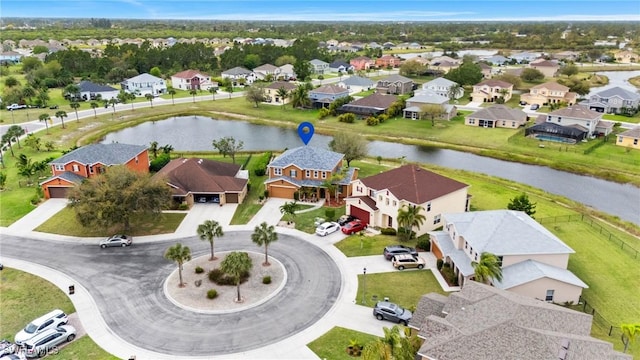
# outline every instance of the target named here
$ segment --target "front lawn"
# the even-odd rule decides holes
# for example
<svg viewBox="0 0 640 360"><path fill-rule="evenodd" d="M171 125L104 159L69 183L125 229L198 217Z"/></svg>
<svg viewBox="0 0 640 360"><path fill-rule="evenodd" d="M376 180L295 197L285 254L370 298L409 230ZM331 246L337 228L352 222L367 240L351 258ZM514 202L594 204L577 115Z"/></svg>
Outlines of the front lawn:
<svg viewBox="0 0 640 360"><path fill-rule="evenodd" d="M320 359L343 360L351 360L354 358L346 353L346 349L349 345L351 340L356 340L359 344L363 346L370 342L374 341L378 338L376 336L340 327L335 327L307 345Z"/></svg>
<svg viewBox="0 0 640 360"><path fill-rule="evenodd" d="M396 303L405 308L414 311L421 297L426 294L434 292L446 295L447 294L441 287L430 270L425 269L423 270L415 270L395 271L386 273L368 274L366 275L362 274L358 275L358 291L355 303L370 307L375 306L376 301L381 301L387 296L391 302ZM388 267L392 267L390 261Z"/></svg>
<svg viewBox="0 0 640 360"><path fill-rule="evenodd" d="M295 219L295 229L311 234L315 233L316 226L314 224L316 216L324 219L327 221L334 221L336 220L345 213L345 208L343 205L342 207L336 208L323 207L310 211L298 214L296 214ZM333 209L335 213L334 218L328 219L326 215L326 210Z"/></svg>
<svg viewBox="0 0 640 360"><path fill-rule="evenodd" d="M366 256L375 255L382 255L385 247L389 245L393 245L401 243L404 245L414 247L416 246L416 240L414 239L407 241L400 241L398 236L384 235L362 236L355 234L357 235L352 235L335 244L336 247L348 257Z"/></svg>
<svg viewBox="0 0 640 360"><path fill-rule="evenodd" d="M231 221L231 225L236 225L247 224L256 213L262 208L262 204L259 203L260 197L264 197L265 191L264 181L265 181L268 175L258 176L255 174L255 170L261 168L265 168L268 163L271 156L271 152L263 153L253 154L245 168L245 169L249 171L249 190L243 202L239 204L235 212Z"/></svg>

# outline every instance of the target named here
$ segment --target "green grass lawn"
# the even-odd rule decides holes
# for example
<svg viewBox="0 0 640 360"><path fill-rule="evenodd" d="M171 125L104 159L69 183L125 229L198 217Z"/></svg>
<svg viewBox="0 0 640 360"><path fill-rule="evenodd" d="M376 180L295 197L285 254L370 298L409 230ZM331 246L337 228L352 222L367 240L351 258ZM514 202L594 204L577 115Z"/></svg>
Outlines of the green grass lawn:
<svg viewBox="0 0 640 360"><path fill-rule="evenodd" d="M315 233L316 227L314 223L316 217L322 218L328 221L334 221L336 220L345 213L345 208L344 206L337 208L322 207L318 209L298 214L296 214L295 219L295 229L311 234ZM328 218L326 215L326 210L333 209L335 213L333 218Z"/></svg>
<svg viewBox="0 0 640 360"><path fill-rule="evenodd" d="M384 235L366 236L352 235L335 244L336 247L348 257L366 256L375 255L382 255L385 247L389 245L393 245L401 243L404 245L414 247L416 246L416 240L414 239L406 241L400 241L398 236Z"/></svg>
<svg viewBox="0 0 640 360"><path fill-rule="evenodd" d="M605 120L608 120L620 122L636 123L640 123L640 113L637 113L635 116L631 117L626 116L622 115L606 114L601 117Z"/></svg>
<svg viewBox="0 0 640 360"><path fill-rule="evenodd" d="M369 274L365 275L362 274L358 275L358 291L355 303L370 307L375 306L376 300L373 300L375 294L378 301L383 300L386 296L391 301L398 304L407 309L414 311L422 295L433 292L447 295L442 289L430 270L413 270L397 271L386 273ZM365 291L363 304L363 290ZM390 261L388 267L392 267Z"/></svg>
<svg viewBox="0 0 640 360"><path fill-rule="evenodd" d="M351 340L355 340L363 346L370 342L374 341L378 338L376 336L348 329L340 327L335 327L307 345L320 359L343 360L351 360L354 358L346 353L346 349L349 345Z"/></svg>
<svg viewBox="0 0 640 360"><path fill-rule="evenodd" d="M254 154L249 161L246 168L249 172L249 191L242 204L239 204L232 218L231 223L233 225L247 224L256 213L262 208L262 204L259 203L260 197L265 195L265 189L264 182L268 176L265 175L257 177L254 171L259 168L266 165L271 153L260 153L258 154Z"/></svg>
<svg viewBox="0 0 640 360"><path fill-rule="evenodd" d="M5 267L0 273L0 308L2 312L0 319L0 338L12 340L17 332L34 319L54 309L60 309L70 314L75 312L75 308L65 293L50 283L39 277L17 270ZM88 335L70 343L62 348L54 358L79 360L88 359L117 359L98 347Z"/></svg>

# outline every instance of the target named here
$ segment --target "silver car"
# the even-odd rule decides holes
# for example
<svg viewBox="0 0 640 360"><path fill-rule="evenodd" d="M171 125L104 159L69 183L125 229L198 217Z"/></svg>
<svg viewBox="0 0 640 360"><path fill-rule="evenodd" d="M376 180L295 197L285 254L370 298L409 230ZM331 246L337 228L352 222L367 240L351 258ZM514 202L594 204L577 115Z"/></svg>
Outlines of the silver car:
<svg viewBox="0 0 640 360"><path fill-rule="evenodd" d="M338 231L340 230L340 225L336 222L324 222L317 227L315 233L320 236L325 236Z"/></svg>
<svg viewBox="0 0 640 360"><path fill-rule="evenodd" d="M407 326L410 321L412 317L411 311L405 309L394 303L386 301L381 301L376 304L373 310L373 315L379 320L388 320L394 322L400 323Z"/></svg>
<svg viewBox="0 0 640 360"><path fill-rule="evenodd" d="M112 247L123 247L130 246L132 243L132 237L126 235L120 234L116 235L114 235L104 240L100 241L100 244L99 244L101 248Z"/></svg>
<svg viewBox="0 0 640 360"><path fill-rule="evenodd" d="M24 347L26 356L30 358L35 357L40 357L45 355L53 348L63 343L73 341L76 336L76 329L70 325L62 325L62 326L48 330L25 342Z"/></svg>

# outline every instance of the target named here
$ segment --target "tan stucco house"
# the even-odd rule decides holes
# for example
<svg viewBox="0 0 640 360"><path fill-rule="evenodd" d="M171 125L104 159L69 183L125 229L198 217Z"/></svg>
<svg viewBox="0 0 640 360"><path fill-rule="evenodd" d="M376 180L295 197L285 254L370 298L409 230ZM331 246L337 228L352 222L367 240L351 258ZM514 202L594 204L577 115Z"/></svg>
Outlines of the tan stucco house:
<svg viewBox="0 0 640 360"><path fill-rule="evenodd" d="M472 102L477 102L481 103L488 102L495 102L499 97L504 97L505 103L511 99L513 90L513 84L501 80L489 79L490 80L485 80L473 86L473 90L471 94Z"/></svg>
<svg viewBox="0 0 640 360"><path fill-rule="evenodd" d="M556 82L548 82L532 87L529 93L521 95L521 100L526 102L528 104L536 104L540 106L544 105L565 102L568 106L575 104L577 96L576 93L569 91L569 88Z"/></svg>
<svg viewBox="0 0 640 360"><path fill-rule="evenodd" d="M535 69L541 72L547 78L551 78L555 76L560 67L556 62L549 60L542 60L544 61L532 62L529 65L530 68Z"/></svg>
<svg viewBox="0 0 640 360"><path fill-rule="evenodd" d="M501 104L497 104L489 107L481 109L465 117L465 125L487 128L508 128L517 129L526 124L528 118L526 113L519 109L506 106Z"/></svg>
<svg viewBox="0 0 640 360"><path fill-rule="evenodd" d="M640 149L640 126L636 126L635 128L625 131L617 135L616 145L621 146L627 148Z"/></svg>
<svg viewBox="0 0 640 360"><path fill-rule="evenodd" d="M290 82L282 81L276 81L264 88L265 101L272 104L286 104L290 102L291 98L289 94L297 88L296 84ZM283 100L279 94L280 89L285 89L288 95Z"/></svg>

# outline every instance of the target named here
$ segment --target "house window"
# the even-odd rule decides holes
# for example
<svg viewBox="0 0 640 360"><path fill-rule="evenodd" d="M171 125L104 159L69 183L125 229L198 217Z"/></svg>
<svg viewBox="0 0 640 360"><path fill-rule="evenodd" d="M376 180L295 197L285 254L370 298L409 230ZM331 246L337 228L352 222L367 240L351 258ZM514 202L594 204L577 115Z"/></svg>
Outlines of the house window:
<svg viewBox="0 0 640 360"><path fill-rule="evenodd" d="M135 163L137 164L139 161L139 159L137 155L135 158Z"/></svg>
<svg viewBox="0 0 640 360"><path fill-rule="evenodd" d="M503 256L498 256L498 263L500 267L502 267L503 261Z"/></svg>
<svg viewBox="0 0 640 360"><path fill-rule="evenodd" d="M393 204L394 207L398 206L397 205L397 201L394 200L392 204Z"/></svg>
<svg viewBox="0 0 640 360"><path fill-rule="evenodd" d="M441 222L441 215L439 215L441 214L437 215L434 217L433 224L437 224Z"/></svg>
<svg viewBox="0 0 640 360"><path fill-rule="evenodd" d="M380 194L378 197L378 201L382 201L382 197Z"/></svg>
<svg viewBox="0 0 640 360"><path fill-rule="evenodd" d="M280 168L274 168L274 175L278 175L278 176L282 175L282 169Z"/></svg>
<svg viewBox="0 0 640 360"><path fill-rule="evenodd" d="M619 143L623 142L623 137L619 137L618 140L618 142L621 142ZM57 169L58 165L56 165L56 170L59 170Z"/></svg>
<svg viewBox="0 0 640 360"><path fill-rule="evenodd" d="M73 172L78 172L79 170L79 168L77 164L75 164L72 166Z"/></svg>
<svg viewBox="0 0 640 360"><path fill-rule="evenodd" d="M475 119L469 119L468 121L470 125L474 125L475 123Z"/></svg>
<svg viewBox="0 0 640 360"><path fill-rule="evenodd" d="M94 168L95 167L91 166L89 168L89 173L92 174L94 173Z"/></svg>
<svg viewBox="0 0 640 360"><path fill-rule="evenodd" d="M318 178L318 171L316 171L318 170L314 171L314 178Z"/></svg>
<svg viewBox="0 0 640 360"><path fill-rule="evenodd" d="M469 254L472 255L473 253L473 248L471 247L469 247Z"/></svg>
<svg viewBox="0 0 640 360"><path fill-rule="evenodd" d="M310 170L305 170L305 177L308 178L310 177Z"/></svg>
<svg viewBox="0 0 640 360"><path fill-rule="evenodd" d="M297 175L297 171L293 169L291 170L290 171L290 175L288 176L293 177L295 178Z"/></svg>
<svg viewBox="0 0 640 360"><path fill-rule="evenodd" d="M468 249L468 244L469 243L465 242L465 250Z"/></svg>
<svg viewBox="0 0 640 360"><path fill-rule="evenodd" d="M428 202L426 205L426 210L427 212L431 211L431 202Z"/></svg>
<svg viewBox="0 0 640 360"><path fill-rule="evenodd" d="M516 123L514 122L512 122L512 127L515 127L516 125Z"/></svg>
<svg viewBox="0 0 640 360"><path fill-rule="evenodd" d="M388 205L389 205L389 198L386 198L385 204Z"/></svg>
<svg viewBox="0 0 640 360"><path fill-rule="evenodd" d="M546 293L545 301L553 301L554 295L554 290L547 290Z"/></svg>
<svg viewBox="0 0 640 360"><path fill-rule="evenodd" d="M326 173L324 170L322 173L322 179L326 179Z"/></svg>
<svg viewBox="0 0 640 360"><path fill-rule="evenodd" d="M638 139L634 139L633 144L634 145L638 145Z"/></svg>
<svg viewBox="0 0 640 360"><path fill-rule="evenodd" d="M506 121L503 120L502 122L502 126L506 126Z"/></svg>
<svg viewBox="0 0 640 360"><path fill-rule="evenodd" d="M55 166L55 170L58 171L64 171L64 165L60 165L56 164Z"/></svg>

